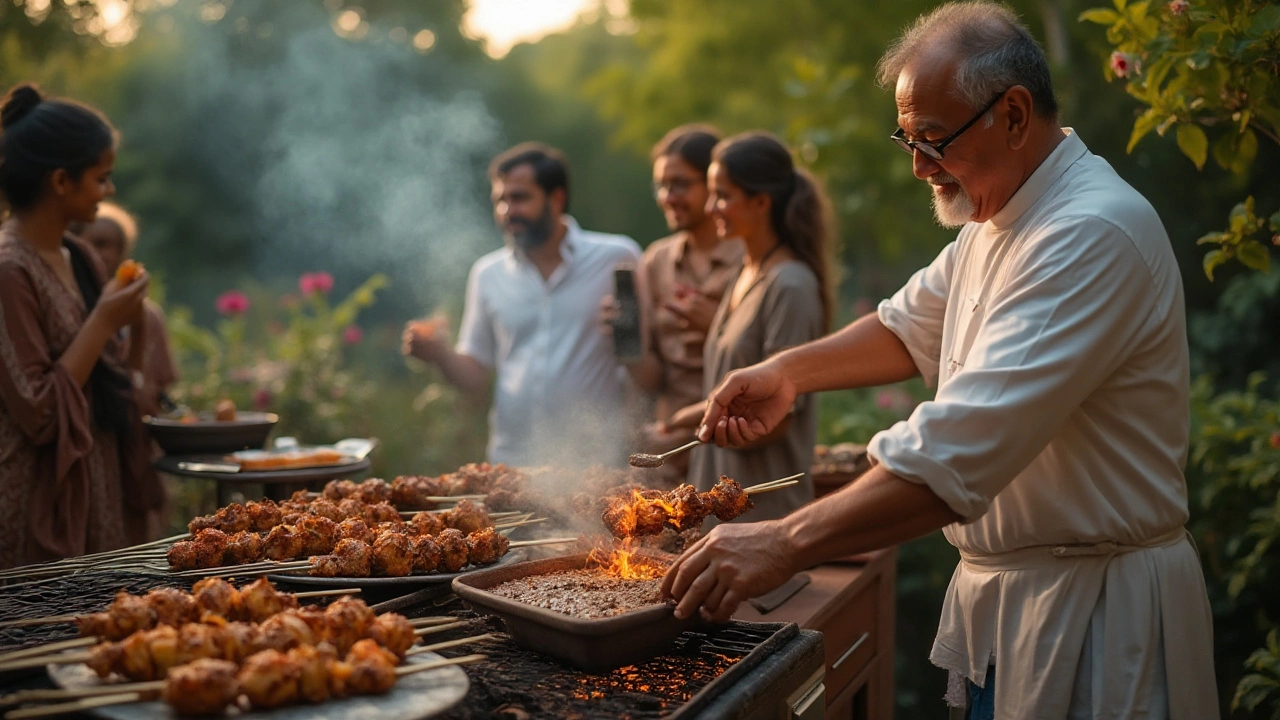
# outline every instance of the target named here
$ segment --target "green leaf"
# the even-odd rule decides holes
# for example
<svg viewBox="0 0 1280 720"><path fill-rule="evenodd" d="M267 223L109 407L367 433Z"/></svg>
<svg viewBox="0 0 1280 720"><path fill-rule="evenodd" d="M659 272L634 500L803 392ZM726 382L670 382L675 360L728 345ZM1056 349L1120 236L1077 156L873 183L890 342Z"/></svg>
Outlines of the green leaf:
<svg viewBox="0 0 1280 720"><path fill-rule="evenodd" d="M1208 243L1224 244L1232 237L1230 233L1216 231L1205 234L1196 241L1196 245L1210 244Z"/></svg>
<svg viewBox="0 0 1280 720"><path fill-rule="evenodd" d="M1249 268L1263 272L1270 272L1270 253L1263 244L1255 240L1249 239L1241 243L1236 251L1240 262Z"/></svg>
<svg viewBox="0 0 1280 720"><path fill-rule="evenodd" d="M1277 212L1270 216L1269 221L1270 229L1274 232L1280 233L1280 209Z"/></svg>
<svg viewBox="0 0 1280 720"><path fill-rule="evenodd" d="M1261 38L1272 33L1280 32L1280 5L1271 4L1263 7L1254 17L1247 34L1254 38Z"/></svg>
<svg viewBox="0 0 1280 720"><path fill-rule="evenodd" d="M1102 25L1114 25L1120 18L1119 14L1114 10L1103 8L1094 8L1082 12L1078 17L1078 22L1092 22Z"/></svg>
<svg viewBox="0 0 1280 720"><path fill-rule="evenodd" d="M1213 281L1214 270L1228 259L1225 252L1221 250L1210 250L1204 257L1202 262L1204 271L1209 280Z"/></svg>
<svg viewBox="0 0 1280 720"><path fill-rule="evenodd" d="M1237 146L1236 137L1231 134L1224 133L1217 138L1213 144L1212 153L1215 160L1219 167L1227 170L1231 169L1235 162L1237 154Z"/></svg>
<svg viewBox="0 0 1280 720"><path fill-rule="evenodd" d="M1247 128L1239 137L1236 149L1236 156L1229 169L1239 175L1245 175L1251 167L1257 155L1259 145L1256 133Z"/></svg>
<svg viewBox="0 0 1280 720"><path fill-rule="evenodd" d="M1198 169L1202 169L1207 159L1208 149L1208 139L1204 132L1198 125L1183 123L1177 127L1177 144L1186 156L1191 159Z"/></svg>
<svg viewBox="0 0 1280 720"><path fill-rule="evenodd" d="M1146 110L1136 119L1134 125L1126 150L1127 153L1131 153L1138 142L1146 135L1156 128L1164 118L1164 114L1158 109L1153 107Z"/></svg>

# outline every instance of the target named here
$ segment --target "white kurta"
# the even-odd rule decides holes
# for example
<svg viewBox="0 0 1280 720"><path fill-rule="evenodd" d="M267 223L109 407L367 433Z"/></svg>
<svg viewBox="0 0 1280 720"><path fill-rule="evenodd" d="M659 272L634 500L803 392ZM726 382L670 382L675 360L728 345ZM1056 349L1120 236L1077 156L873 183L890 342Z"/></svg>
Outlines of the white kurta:
<svg viewBox="0 0 1280 720"><path fill-rule="evenodd" d="M1188 443L1188 356L1182 283L1166 232L1152 206L1068 129L1063 141L990 222L968 224L934 261L879 307L879 320L903 341L926 380L937 381L937 397L870 441L869 455L900 477L927 485L965 520L943 530L963 556L951 580L931 660L983 686L988 664L998 665L997 718L1217 718L1211 620L1202 571L1183 527L1188 517L1184 466Z"/></svg>
<svg viewBox="0 0 1280 720"><path fill-rule="evenodd" d="M563 467L596 463L619 466L625 456L629 425L625 415L625 372L614 353L612 340L599 330L600 301L614 292L614 270L622 266L639 267L641 250L629 237L583 230L571 216L562 217L567 229L561 245L561 263L547 279L520 251L508 246L483 256L473 265L468 282L465 308L456 349L496 371L487 460L525 466L552 464Z"/></svg>

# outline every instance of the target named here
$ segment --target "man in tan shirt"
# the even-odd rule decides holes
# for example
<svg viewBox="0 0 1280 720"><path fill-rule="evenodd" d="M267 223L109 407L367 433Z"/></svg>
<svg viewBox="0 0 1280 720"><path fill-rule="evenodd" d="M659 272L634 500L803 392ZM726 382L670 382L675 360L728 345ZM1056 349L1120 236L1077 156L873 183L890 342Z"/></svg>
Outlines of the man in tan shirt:
<svg viewBox="0 0 1280 720"><path fill-rule="evenodd" d="M655 145L652 152L655 197L673 234L651 243L642 256L643 269L650 305L646 312L649 337L643 358L627 367L639 388L655 396L654 421L644 427L644 451L663 452L695 439L691 431L667 429L665 422L674 412L703 399L703 349L709 326L726 288L740 270L744 248L739 241L720 241L711 217L706 212L708 194L706 177L712 151L721 138L715 129L704 125L688 125L674 128ZM680 454L666 461L662 469L652 472L671 487L687 480L688 454Z"/></svg>

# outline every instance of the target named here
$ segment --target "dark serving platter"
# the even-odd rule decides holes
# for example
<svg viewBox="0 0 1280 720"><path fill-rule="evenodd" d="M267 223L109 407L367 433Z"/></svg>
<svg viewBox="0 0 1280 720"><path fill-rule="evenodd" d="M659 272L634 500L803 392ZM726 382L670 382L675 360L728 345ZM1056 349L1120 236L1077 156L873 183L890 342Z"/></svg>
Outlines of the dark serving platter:
<svg viewBox="0 0 1280 720"><path fill-rule="evenodd" d="M512 638L523 647L555 657L578 668L592 672L605 671L651 658L669 648L680 634L703 623L697 616L682 620L675 619L673 604L661 603L605 618L579 618L497 595L487 590L508 581L538 575L581 569L588 566L590 554L585 553L493 567L459 577L452 581L453 591L478 612L495 615L504 621Z"/></svg>
<svg viewBox="0 0 1280 720"><path fill-rule="evenodd" d="M166 454L228 453L245 449L258 449L264 447L271 432L279 418L273 413L238 411L235 420L225 421L202 419L188 422L160 417L148 417L146 423L152 436Z"/></svg>

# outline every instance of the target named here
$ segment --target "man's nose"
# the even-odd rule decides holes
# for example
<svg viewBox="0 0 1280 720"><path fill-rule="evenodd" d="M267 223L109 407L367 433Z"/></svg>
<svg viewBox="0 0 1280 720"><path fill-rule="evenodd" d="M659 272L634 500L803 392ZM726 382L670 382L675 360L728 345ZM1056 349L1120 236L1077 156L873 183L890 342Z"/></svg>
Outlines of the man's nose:
<svg viewBox="0 0 1280 720"><path fill-rule="evenodd" d="M913 173L919 180L924 180L942 170L939 163L918 150L912 152L913 160Z"/></svg>

